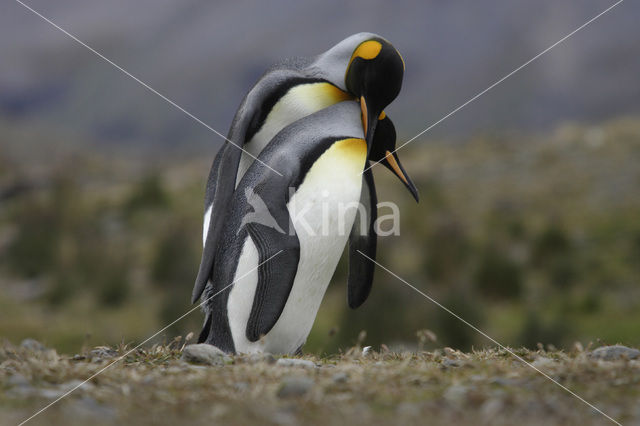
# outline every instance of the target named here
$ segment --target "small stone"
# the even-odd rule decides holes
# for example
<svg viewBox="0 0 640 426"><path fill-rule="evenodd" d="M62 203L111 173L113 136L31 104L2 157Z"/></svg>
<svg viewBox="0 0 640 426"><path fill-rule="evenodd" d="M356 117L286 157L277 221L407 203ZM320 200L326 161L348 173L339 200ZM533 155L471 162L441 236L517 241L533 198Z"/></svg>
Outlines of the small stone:
<svg viewBox="0 0 640 426"><path fill-rule="evenodd" d="M277 397L281 398L298 397L303 396L309 392L315 384L314 380L308 377L288 377L283 380L277 393Z"/></svg>
<svg viewBox="0 0 640 426"><path fill-rule="evenodd" d="M68 392L77 390L81 389L86 391L91 390L96 386L94 384L88 381L75 380L71 380L71 381L60 384L57 386L60 391L64 392Z"/></svg>
<svg viewBox="0 0 640 426"><path fill-rule="evenodd" d="M341 372L334 374L332 377L333 382L336 383L345 383L347 382L349 377L347 373Z"/></svg>
<svg viewBox="0 0 640 426"><path fill-rule="evenodd" d="M22 341L20 345L22 348L35 352L39 352L47 350L47 349L43 344L36 340L35 339L27 338Z"/></svg>
<svg viewBox="0 0 640 426"><path fill-rule="evenodd" d="M279 358L276 363L277 366L290 367L314 368L318 368L314 362L308 360L292 358Z"/></svg>
<svg viewBox="0 0 640 426"><path fill-rule="evenodd" d="M210 365L222 365L232 362L231 358L224 352L215 346L207 344L192 344L186 346L183 351L181 359L186 362L195 364Z"/></svg>
<svg viewBox="0 0 640 426"><path fill-rule="evenodd" d="M443 368L452 368L459 367L462 365L460 361L453 359L451 359L447 358L442 361L441 366Z"/></svg>
<svg viewBox="0 0 640 426"><path fill-rule="evenodd" d="M64 408L68 415L76 419L83 419L82 423L89 423L99 419L103 422L112 422L116 420L117 411L113 407L100 403L93 398L87 395L85 395L80 398L75 400Z"/></svg>
<svg viewBox="0 0 640 426"><path fill-rule="evenodd" d="M372 346L365 346L362 351L362 356L365 357L366 357L372 354Z"/></svg>
<svg viewBox="0 0 640 426"><path fill-rule="evenodd" d="M86 356L78 354L76 354L72 357L72 361L81 361L86 359Z"/></svg>
<svg viewBox="0 0 640 426"><path fill-rule="evenodd" d="M241 393L247 391L250 387L249 383L245 382L238 382L233 385L233 386L236 391Z"/></svg>
<svg viewBox="0 0 640 426"><path fill-rule="evenodd" d="M496 398L492 398L485 401L480 408L480 411L484 419L489 421L495 418L504 408L504 404L501 399Z"/></svg>
<svg viewBox="0 0 640 426"><path fill-rule="evenodd" d="M14 373L16 374L12 374L7 380L7 383L12 386L24 387L29 386L30 386L30 383L28 379L23 375L19 373Z"/></svg>
<svg viewBox="0 0 640 426"><path fill-rule="evenodd" d="M449 401L455 403L460 402L466 397L468 390L467 386L457 385L452 385L447 388L444 393L444 398Z"/></svg>
<svg viewBox="0 0 640 426"><path fill-rule="evenodd" d="M51 389L47 388L45 389L38 389L37 394L41 397L48 399L57 399L61 397L66 393L62 390L58 389Z"/></svg>
<svg viewBox="0 0 640 426"><path fill-rule="evenodd" d="M596 349L590 353L590 357L603 360L609 361L627 359L635 359L640 357L640 350L634 348L630 348L622 345L613 345L611 346L607 346L601 347Z"/></svg>
<svg viewBox="0 0 640 426"><path fill-rule="evenodd" d="M252 364L263 362L267 363L267 364L271 365L276 363L276 358L270 353L253 353L248 356L247 361L248 362Z"/></svg>
<svg viewBox="0 0 640 426"><path fill-rule="evenodd" d="M489 378L488 382L491 384L502 386L517 386L520 382L519 380L514 378L500 377Z"/></svg>
<svg viewBox="0 0 640 426"><path fill-rule="evenodd" d="M533 366L540 369L542 368L551 367L555 365L557 365L557 361L551 358L540 356L535 359L531 364Z"/></svg>

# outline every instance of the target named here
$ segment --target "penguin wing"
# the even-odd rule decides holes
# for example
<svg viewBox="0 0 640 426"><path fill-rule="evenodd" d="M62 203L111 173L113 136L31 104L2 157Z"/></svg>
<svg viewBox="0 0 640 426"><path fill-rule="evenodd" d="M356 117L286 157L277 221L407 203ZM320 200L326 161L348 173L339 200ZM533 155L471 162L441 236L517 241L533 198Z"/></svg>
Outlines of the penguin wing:
<svg viewBox="0 0 640 426"><path fill-rule="evenodd" d="M293 78L299 76L295 70L275 69L266 73L245 97L234 118L226 141L216 156L209 175L205 199L205 211L209 213L209 219L201 262L192 294L192 304L200 297L212 273L215 255L225 219L235 189L239 165L244 144L252 137L261 125L270 109L280 96L298 81Z"/></svg>
<svg viewBox="0 0 640 426"><path fill-rule="evenodd" d="M205 219L203 229L203 251L197 277L194 286L192 294L192 303L199 299L211 275L217 243L218 235L220 232L220 213L216 207L223 204L219 199L224 197L226 188L224 187L225 182L222 176L224 170L222 166L223 160L229 157L228 151L235 149L226 142L216 155L208 178L205 196Z"/></svg>
<svg viewBox="0 0 640 426"><path fill-rule="evenodd" d="M354 309L359 307L367 298L371 290L375 264L360 253L361 252L375 260L377 237L374 225L377 218L377 197L371 168L363 172L363 182L360 202L364 209L364 214L359 208L349 238L348 294L348 305Z"/></svg>
<svg viewBox="0 0 640 426"><path fill-rule="evenodd" d="M251 310L246 329L246 336L249 341L255 342L270 331L279 318L286 304L296 276L300 254L300 245L286 205L286 200L282 185L272 185L266 184L255 187L252 194L247 191L247 200L254 208L249 220L245 227L257 249L259 256L258 280ZM254 207L259 205L263 205L259 212ZM252 202L251 198L258 199L260 203ZM274 257L274 262L268 261ZM284 190L288 189L285 184Z"/></svg>

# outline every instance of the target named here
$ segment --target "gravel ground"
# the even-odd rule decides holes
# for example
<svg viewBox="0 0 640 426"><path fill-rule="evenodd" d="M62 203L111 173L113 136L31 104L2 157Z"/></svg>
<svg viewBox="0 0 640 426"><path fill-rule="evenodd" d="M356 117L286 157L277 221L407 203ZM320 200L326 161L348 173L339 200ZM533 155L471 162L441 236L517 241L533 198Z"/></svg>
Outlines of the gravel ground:
<svg viewBox="0 0 640 426"><path fill-rule="evenodd" d="M270 355L228 356L194 346L186 346L177 340L166 346L156 346L132 352L30 421L32 425L119 424L232 424L338 424L361 425L394 424L612 424L611 421L503 350L493 348L465 354L448 348L429 352L407 353L379 352L354 348L343 354L321 358L310 356L284 358ZM19 346L0 343L0 424L17 424L127 353L127 348L96 348L74 356L61 355L33 340L27 340ZM623 424L640 424L640 351L622 347L584 349L578 345L572 352L513 350L534 366Z"/></svg>

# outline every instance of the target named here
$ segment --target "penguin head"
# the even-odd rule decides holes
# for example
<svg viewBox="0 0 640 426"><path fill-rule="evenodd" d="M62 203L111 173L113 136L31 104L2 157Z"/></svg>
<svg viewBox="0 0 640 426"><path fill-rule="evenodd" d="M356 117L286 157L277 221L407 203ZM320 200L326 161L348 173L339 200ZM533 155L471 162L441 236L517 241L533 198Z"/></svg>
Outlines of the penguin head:
<svg viewBox="0 0 640 426"><path fill-rule="evenodd" d="M365 136L370 147L379 116L387 105L395 99L400 91L404 72L404 62L398 51L387 41L377 36L373 36L361 41L355 48L352 53L346 69L345 78L345 85L348 92L359 99L362 110Z"/></svg>
<svg viewBox="0 0 640 426"><path fill-rule="evenodd" d="M383 111L377 118L377 126L373 138L369 156L369 160L381 163L398 177L409 191L417 202L419 201L418 191L411 179L406 172L400 161L395 149L396 143L396 133L395 128L392 122Z"/></svg>

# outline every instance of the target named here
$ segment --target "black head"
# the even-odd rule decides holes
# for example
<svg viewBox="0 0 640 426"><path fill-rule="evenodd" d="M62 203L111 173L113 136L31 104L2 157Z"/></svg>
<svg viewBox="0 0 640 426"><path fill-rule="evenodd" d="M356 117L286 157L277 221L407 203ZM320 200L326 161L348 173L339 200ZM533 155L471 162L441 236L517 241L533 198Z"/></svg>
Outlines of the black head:
<svg viewBox="0 0 640 426"><path fill-rule="evenodd" d="M346 70L345 81L347 91L360 99L365 127L365 135L369 144L377 123L377 118L384 109L388 105L396 98L401 89L404 70L404 62L398 51L387 41L378 37L373 37L362 42L354 49Z"/></svg>
<svg viewBox="0 0 640 426"><path fill-rule="evenodd" d="M390 119L389 119L383 111L378 117L377 124L373 138L369 156L369 161L379 162L393 172L403 183L410 192L416 201L419 201L417 189L412 181L405 171L395 151L396 141L396 134L395 127Z"/></svg>

